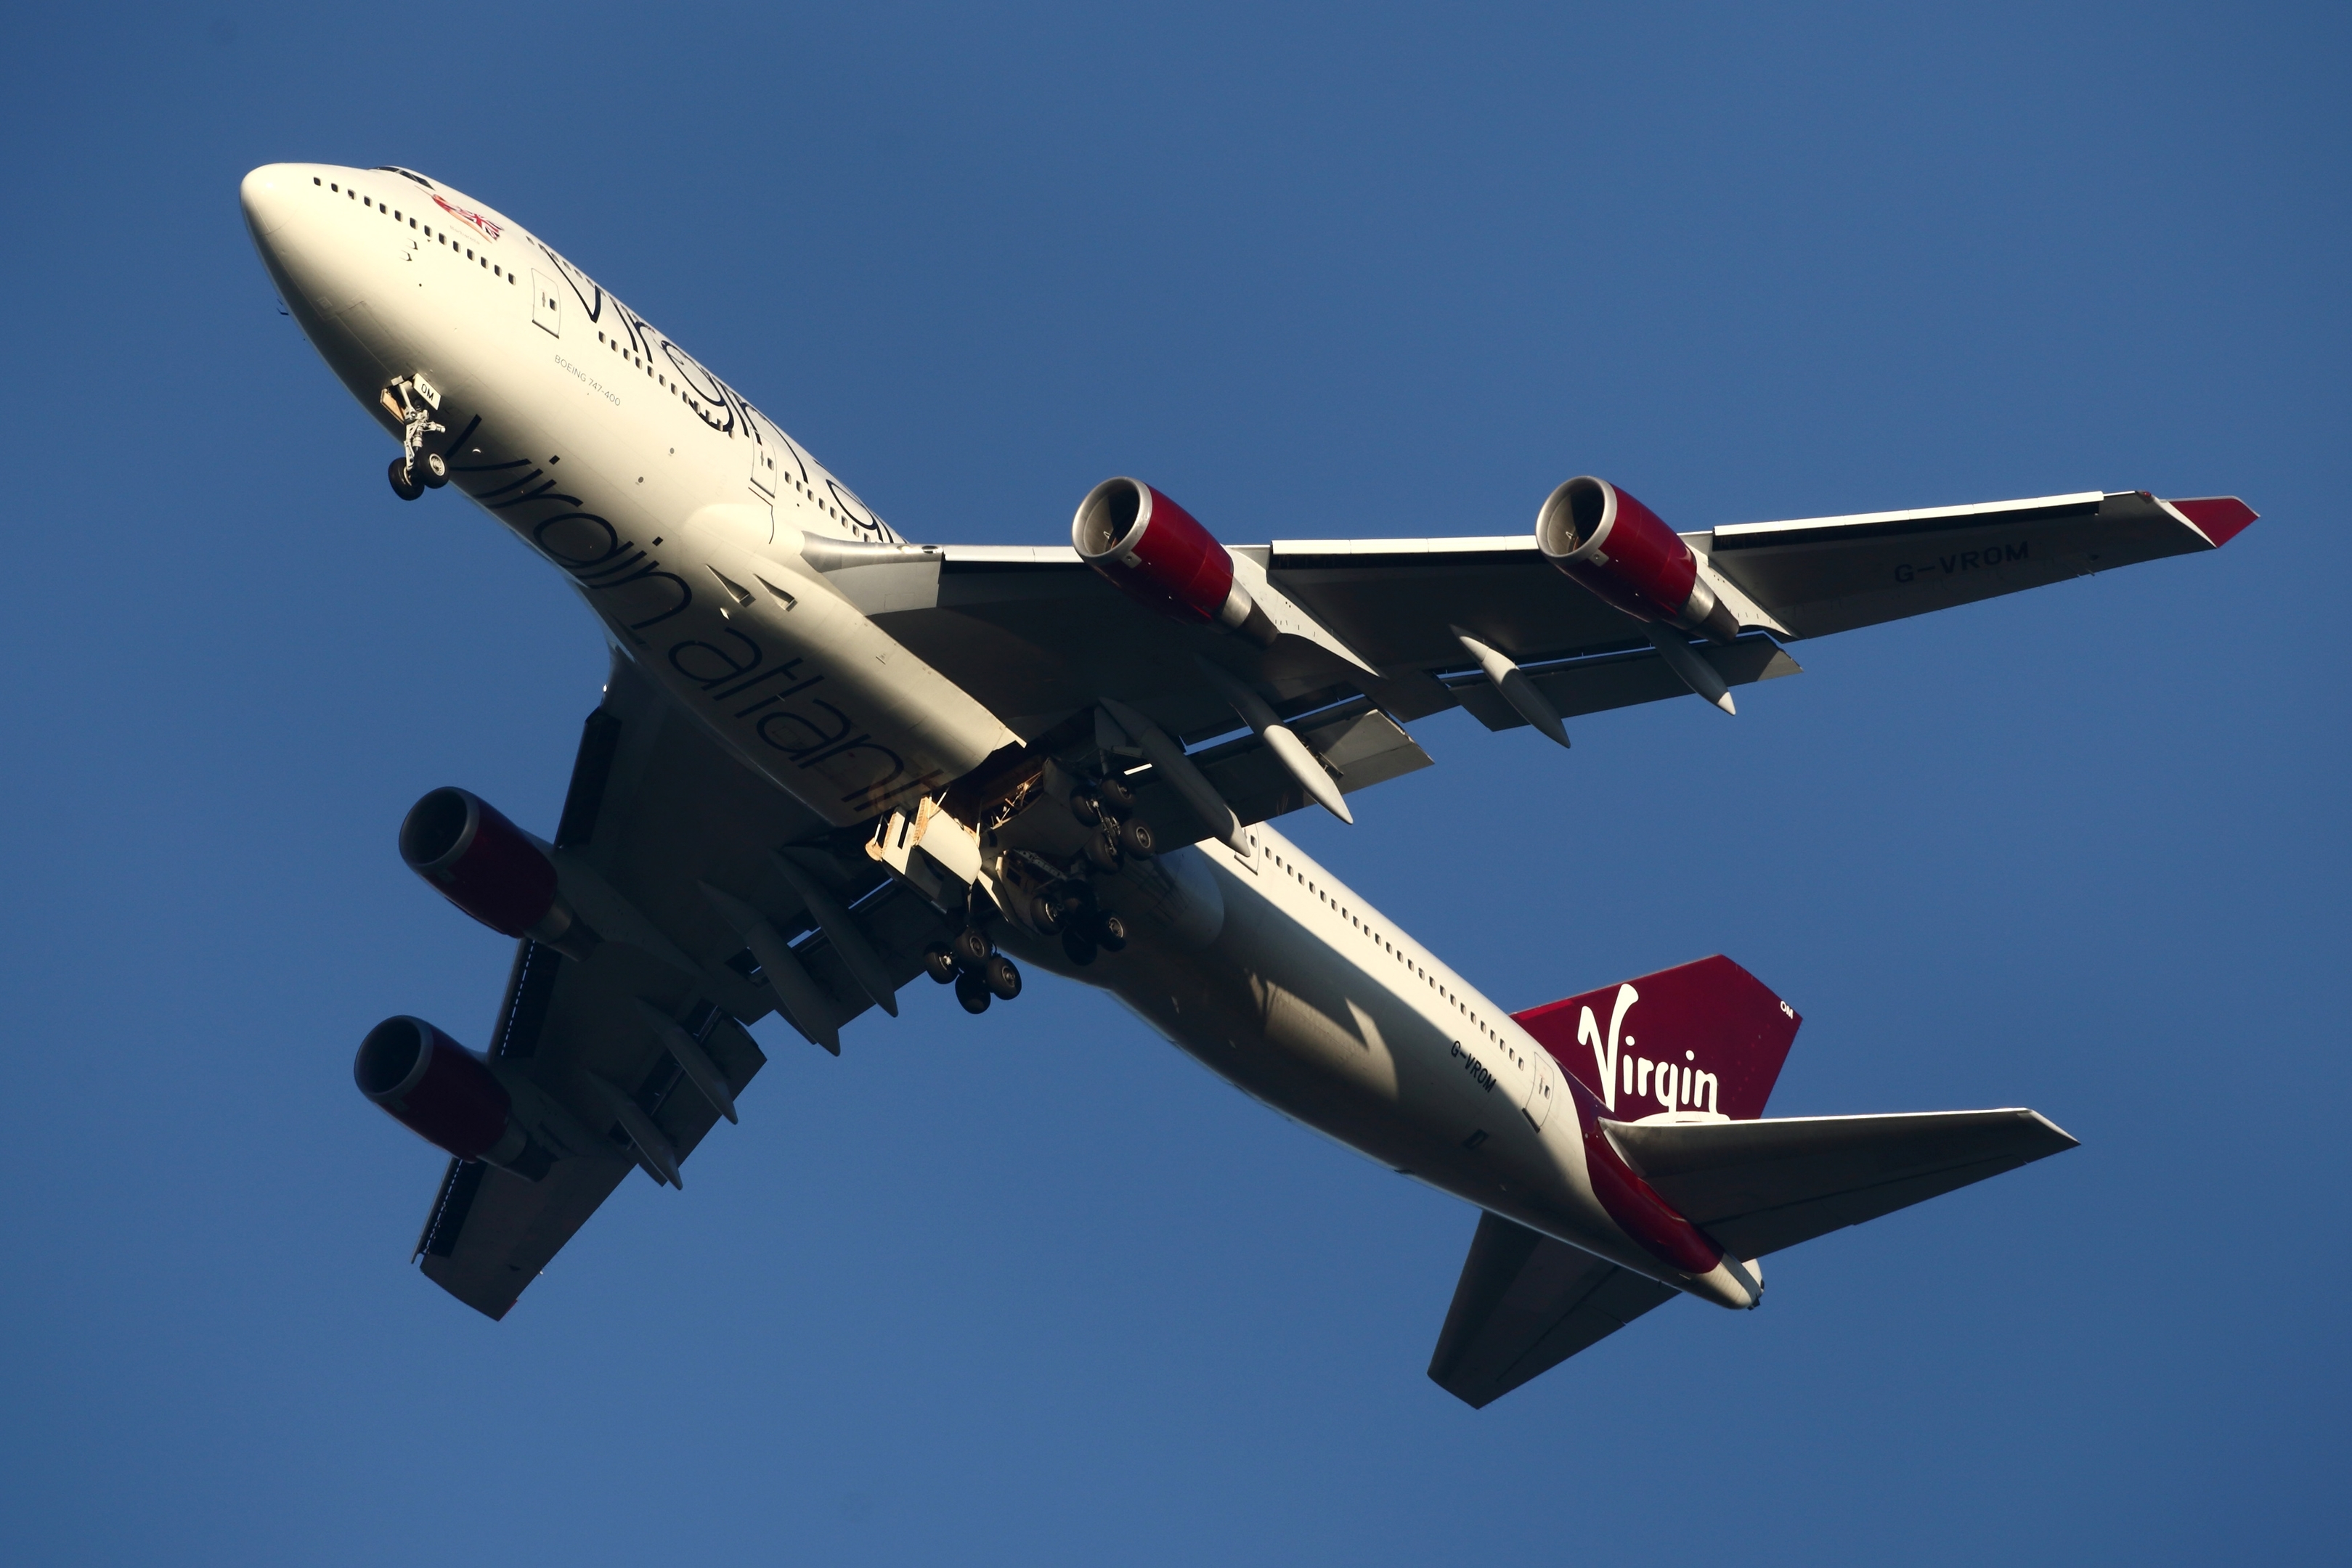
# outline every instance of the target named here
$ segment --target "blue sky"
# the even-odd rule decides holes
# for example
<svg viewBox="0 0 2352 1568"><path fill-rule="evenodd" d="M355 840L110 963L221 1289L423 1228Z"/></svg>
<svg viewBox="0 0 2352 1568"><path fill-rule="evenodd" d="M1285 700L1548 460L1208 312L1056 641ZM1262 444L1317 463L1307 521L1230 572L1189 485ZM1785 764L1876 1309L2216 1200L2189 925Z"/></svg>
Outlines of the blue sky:
<svg viewBox="0 0 2352 1568"><path fill-rule="evenodd" d="M10 188L5 731L7 1057L0 1551L19 1563L1392 1563L1730 1550L1749 1562L2332 1559L2345 1460L2346 701L2331 614L2347 561L2347 23L2322 6L1523 8L640 9L60 7L19 21L0 69ZM382 479L389 445L276 309L234 202L245 169L280 158L415 165L516 214L761 404L912 537L1049 543L1100 477L1145 475L1226 537L1515 532L1571 473L1615 477L1679 527L2100 488L2243 495L2265 517L2228 549L1792 649L1809 673L1745 695L1734 721L1692 699L1575 722L1572 754L1448 715L1414 727L1440 765L1289 830L1363 894L1511 1008L1724 950L1807 1015L1773 1108L1786 1114L2031 1103L2084 1140L2066 1156L1778 1258L1759 1313L1677 1302L1482 1413L1423 1377L1475 1217L1244 1101L1096 994L1046 982L975 1022L931 988L850 1029L840 1061L763 1030L774 1061L675 1194L631 1181L501 1325L457 1308L405 1265L441 1162L351 1088L358 1037L395 1010L484 1039L508 954L399 866L393 831L416 794L462 782L545 831L604 666L595 626L557 577L448 492L404 507Z"/></svg>

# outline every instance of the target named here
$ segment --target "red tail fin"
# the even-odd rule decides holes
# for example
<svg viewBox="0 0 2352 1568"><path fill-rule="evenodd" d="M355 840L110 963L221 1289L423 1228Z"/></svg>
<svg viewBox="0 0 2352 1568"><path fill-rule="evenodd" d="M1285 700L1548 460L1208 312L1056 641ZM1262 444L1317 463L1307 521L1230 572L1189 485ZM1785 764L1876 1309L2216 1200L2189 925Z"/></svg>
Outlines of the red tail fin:
<svg viewBox="0 0 2352 1568"><path fill-rule="evenodd" d="M1512 1016L1617 1119L1629 1122L1668 1112L1717 1113L1737 1120L1759 1118L1801 1021L1797 1012L1739 966L1718 955L1520 1012Z"/></svg>

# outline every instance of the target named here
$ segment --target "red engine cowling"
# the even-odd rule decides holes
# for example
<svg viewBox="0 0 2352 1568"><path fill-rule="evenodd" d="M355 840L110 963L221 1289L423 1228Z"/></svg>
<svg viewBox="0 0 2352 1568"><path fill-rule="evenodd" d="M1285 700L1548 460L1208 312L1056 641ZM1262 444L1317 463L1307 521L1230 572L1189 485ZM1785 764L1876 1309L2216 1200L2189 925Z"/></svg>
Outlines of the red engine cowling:
<svg viewBox="0 0 2352 1568"><path fill-rule="evenodd" d="M1581 476L1557 487L1539 511L1535 532L1540 550L1557 568L1612 604L1642 620L1668 622L1703 633L1720 643L1737 638L1739 624L1698 571L1696 558L1682 538L1637 499L1603 480Z"/></svg>
<svg viewBox="0 0 2352 1568"><path fill-rule="evenodd" d="M414 805L400 827L399 849L404 862L465 913L506 936L561 944L577 923L557 891L557 870L538 845L495 809L467 790L446 787L431 791Z"/></svg>
<svg viewBox="0 0 2352 1568"><path fill-rule="evenodd" d="M1073 545L1081 558L1131 597L1170 618L1236 631L1270 645L1276 629L1236 578L1232 554L1180 505L1138 479L1120 477L1104 481L1087 496L1073 518Z"/></svg>
<svg viewBox="0 0 2352 1568"><path fill-rule="evenodd" d="M488 1162L535 1181L545 1176L552 1159L513 1117L511 1097L483 1060L425 1020L402 1015L384 1020L364 1037L354 1061L354 1080L362 1092L402 1124L459 1160Z"/></svg>

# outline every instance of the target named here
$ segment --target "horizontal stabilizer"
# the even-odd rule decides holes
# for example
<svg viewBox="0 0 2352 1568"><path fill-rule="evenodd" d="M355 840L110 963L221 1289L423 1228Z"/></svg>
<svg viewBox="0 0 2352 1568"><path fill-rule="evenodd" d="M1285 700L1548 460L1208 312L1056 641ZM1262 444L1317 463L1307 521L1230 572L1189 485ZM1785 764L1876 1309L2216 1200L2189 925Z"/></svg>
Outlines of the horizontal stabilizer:
<svg viewBox="0 0 2352 1568"><path fill-rule="evenodd" d="M1710 1123L1601 1124L1614 1146L1660 1196L1730 1252L1750 1260L1889 1213L2075 1146L2077 1141L2031 1109Z"/></svg>
<svg viewBox="0 0 2352 1568"><path fill-rule="evenodd" d="M1474 1407L1482 1407L1672 1298L1675 1291L1488 1212L1482 1216L1428 1371L1433 1381Z"/></svg>

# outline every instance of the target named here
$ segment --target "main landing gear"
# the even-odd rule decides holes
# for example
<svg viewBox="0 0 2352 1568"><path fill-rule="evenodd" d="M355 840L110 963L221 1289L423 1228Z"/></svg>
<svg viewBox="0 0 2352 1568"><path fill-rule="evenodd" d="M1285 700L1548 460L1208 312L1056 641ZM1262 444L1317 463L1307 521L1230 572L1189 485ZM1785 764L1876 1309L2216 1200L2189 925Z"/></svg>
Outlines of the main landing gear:
<svg viewBox="0 0 2352 1568"><path fill-rule="evenodd" d="M1148 860L1156 852L1156 840L1149 825L1132 815L1137 802L1133 790L1121 777L1113 774L1072 791L1069 802L1071 812L1081 825L1094 830L1084 846L1085 860L1094 870L1107 875L1116 873L1127 859Z"/></svg>
<svg viewBox="0 0 2352 1568"><path fill-rule="evenodd" d="M1117 873L1127 862L1152 859L1157 847L1150 827L1135 815L1136 795L1124 779L1114 774L1082 785L1069 797L1069 808L1080 825L1089 830L1081 852L1061 866L1031 853L1026 859L1031 870L1017 886L1001 886L999 895L1026 902L1010 911L1034 933L1059 938L1065 955L1075 967L1091 965L1103 952L1118 952L1128 946L1129 931L1121 916L1099 907L1093 877ZM971 1014L983 1013L995 999L1011 1000L1020 994L1023 980L1017 967L996 950L987 933L987 921L1000 913L996 903L975 885L970 894L964 925L950 941L932 944L926 951L923 968L936 983L953 986L959 1001Z"/></svg>
<svg viewBox="0 0 2352 1568"><path fill-rule="evenodd" d="M448 483L450 471L446 454L426 450L425 439L430 434L446 433L446 426L432 418L441 403L440 392L421 373L414 377L398 379L380 393L380 402L403 427L403 455L392 461L387 474L394 492L404 500L417 500L427 488L437 488Z"/></svg>
<svg viewBox="0 0 2352 1568"><path fill-rule="evenodd" d="M966 925L949 944L934 944L925 952L925 970L936 983L953 985L958 1000L968 1012L977 1015L986 1010L993 999L1013 1000L1021 993L1024 979L1013 962L996 951L984 928L982 906L987 900L975 889Z"/></svg>
<svg viewBox="0 0 2352 1568"><path fill-rule="evenodd" d="M1119 915L1099 909L1088 873L1116 874L1127 861L1152 859L1157 846L1150 827L1133 814L1137 802L1132 788L1120 776L1111 774L1075 789L1068 800L1071 811L1081 826L1092 829L1083 847L1083 863L1073 867L1072 875L1034 896L1030 912L1032 925L1046 935L1059 934L1066 956L1076 966L1091 965L1102 951L1118 952L1127 946L1128 932Z"/></svg>
<svg viewBox="0 0 2352 1568"><path fill-rule="evenodd" d="M1117 952L1126 947L1128 932L1121 917L1097 908L1092 885L1080 878L1059 883L1033 897L1030 922L1043 934L1058 935L1066 956L1075 966L1091 965L1102 951Z"/></svg>

